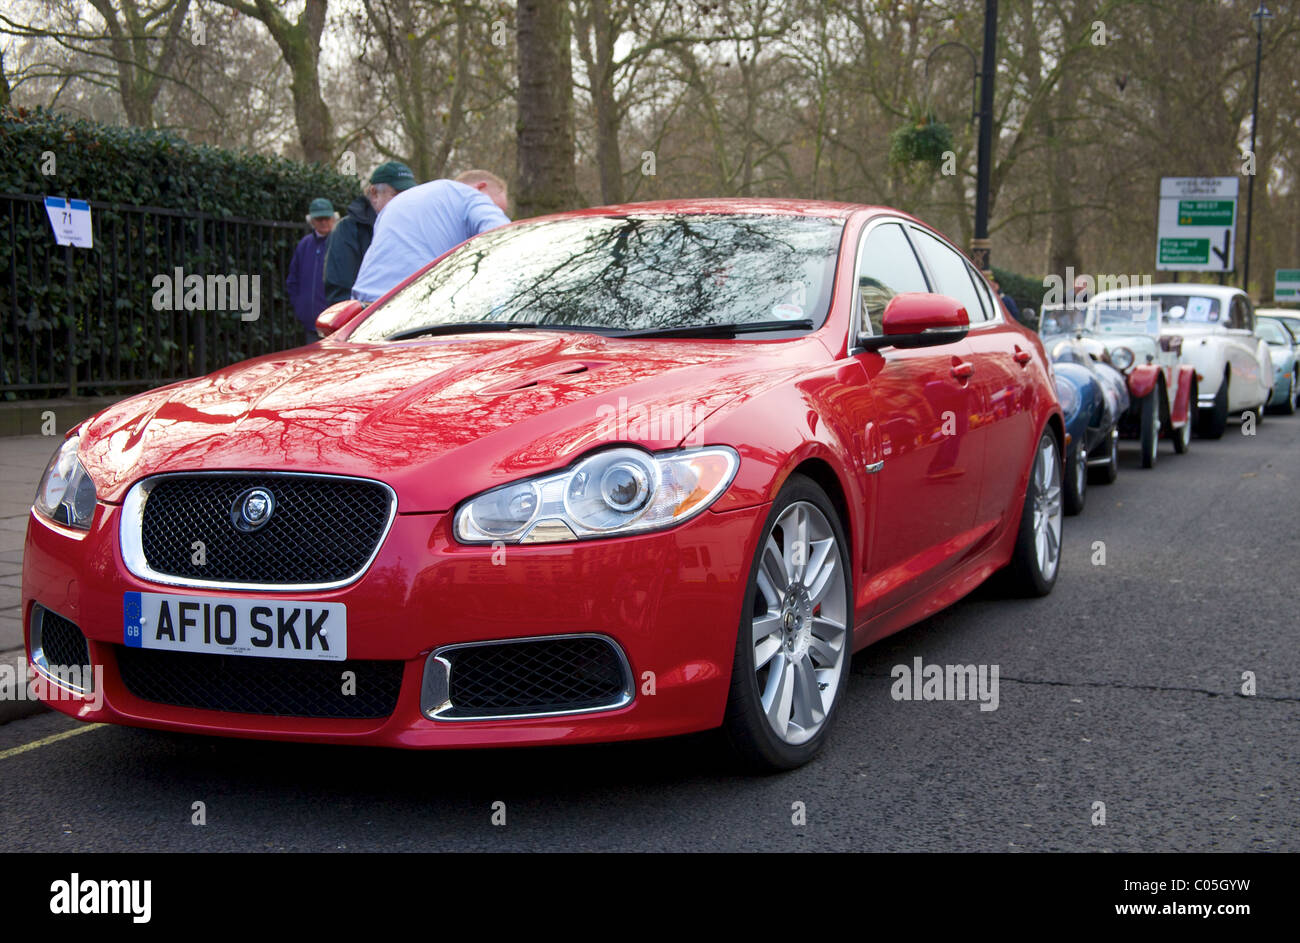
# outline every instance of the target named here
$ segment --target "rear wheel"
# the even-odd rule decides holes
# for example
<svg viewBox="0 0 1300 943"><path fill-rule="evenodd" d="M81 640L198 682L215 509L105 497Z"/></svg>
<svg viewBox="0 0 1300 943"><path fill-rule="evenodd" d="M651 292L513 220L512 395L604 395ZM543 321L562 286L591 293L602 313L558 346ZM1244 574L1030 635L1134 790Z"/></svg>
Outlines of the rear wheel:
<svg viewBox="0 0 1300 943"><path fill-rule="evenodd" d="M1119 451L1118 444L1119 436L1118 429L1113 427L1109 435L1108 460L1104 465L1095 466L1089 470L1089 476L1092 483L1101 484L1111 484L1117 479L1119 466L1118 457Z"/></svg>
<svg viewBox="0 0 1300 943"><path fill-rule="evenodd" d="M1141 406L1140 432L1142 468L1147 469L1154 467L1157 461L1159 452L1159 436L1160 424L1158 404L1159 388L1157 387L1143 399Z"/></svg>
<svg viewBox="0 0 1300 943"><path fill-rule="evenodd" d="M1198 410L1198 435L1204 438L1215 439L1221 438L1226 430L1228 414L1228 379L1225 375L1216 394L1212 407Z"/></svg>
<svg viewBox="0 0 1300 943"><path fill-rule="evenodd" d="M1079 447L1074 450L1064 482L1064 513L1070 517L1079 514L1085 506L1088 475L1086 449Z"/></svg>
<svg viewBox="0 0 1300 943"><path fill-rule="evenodd" d="M1300 367L1294 368L1290 378L1288 394L1282 406L1282 410L1285 414L1292 415L1297 411L1297 387L1300 386Z"/></svg>
<svg viewBox="0 0 1300 943"><path fill-rule="evenodd" d="M736 646L724 729L734 749L749 766L766 771L788 770L808 762L823 745L847 683L852 646L852 587L846 541L838 515L824 491L810 479L795 474L782 489L769 514L752 564Z"/></svg>
<svg viewBox="0 0 1300 943"><path fill-rule="evenodd" d="M1027 596L1044 596L1051 592L1059 571L1062 522L1062 464L1058 445L1050 430L1045 430L1040 439L1033 458L1016 544L1008 568L1007 575L1012 591Z"/></svg>

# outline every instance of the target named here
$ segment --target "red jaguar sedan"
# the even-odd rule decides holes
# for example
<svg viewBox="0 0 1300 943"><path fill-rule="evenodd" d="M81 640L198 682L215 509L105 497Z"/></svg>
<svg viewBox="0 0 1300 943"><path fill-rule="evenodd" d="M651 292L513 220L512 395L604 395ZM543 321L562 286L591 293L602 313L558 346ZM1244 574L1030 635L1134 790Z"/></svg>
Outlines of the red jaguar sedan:
<svg viewBox="0 0 1300 943"><path fill-rule="evenodd" d="M128 398L76 427L48 465L29 520L21 595L28 653L52 707L83 720L230 736L428 748L618 741L722 728L741 756L756 768L787 769L808 761L825 742L848 683L850 654L949 605L999 570L1024 595L1049 593L1060 562L1062 420L1048 363L1037 337L1009 319L986 280L946 238L913 217L890 209L818 202L732 200L667 202L593 209L516 223L469 240L369 307L347 301L321 315L322 341Z"/></svg>

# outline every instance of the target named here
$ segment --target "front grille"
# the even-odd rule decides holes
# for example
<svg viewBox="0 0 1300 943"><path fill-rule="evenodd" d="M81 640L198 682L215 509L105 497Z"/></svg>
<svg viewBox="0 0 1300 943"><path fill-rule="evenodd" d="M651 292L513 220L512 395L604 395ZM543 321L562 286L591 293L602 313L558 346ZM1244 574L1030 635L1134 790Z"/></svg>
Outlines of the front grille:
<svg viewBox="0 0 1300 943"><path fill-rule="evenodd" d="M379 483L325 476L199 474L167 477L154 482L145 499L141 522L141 549L147 566L157 574L214 582L256 585L297 584L317 585L342 582L359 574L376 550L389 522L392 493ZM259 529L248 533L236 528L232 515L236 500L254 487L271 493L275 503L269 521Z"/></svg>
<svg viewBox="0 0 1300 943"><path fill-rule="evenodd" d="M87 641L83 633L73 622L48 610L44 610L41 614L40 646L43 653L45 664L52 669L78 667L90 664Z"/></svg>
<svg viewBox="0 0 1300 943"><path fill-rule="evenodd" d="M375 719L390 716L395 709L404 666L400 661L349 660L332 662L157 651L121 646L116 648L118 668L126 688L139 699L175 706L264 715L346 719ZM345 693L345 672L355 673L355 693Z"/></svg>
<svg viewBox="0 0 1300 943"><path fill-rule="evenodd" d="M546 713L607 707L625 700L629 682L622 658L613 644L606 639L586 636L496 643L445 650L442 656L450 663L448 717Z"/></svg>

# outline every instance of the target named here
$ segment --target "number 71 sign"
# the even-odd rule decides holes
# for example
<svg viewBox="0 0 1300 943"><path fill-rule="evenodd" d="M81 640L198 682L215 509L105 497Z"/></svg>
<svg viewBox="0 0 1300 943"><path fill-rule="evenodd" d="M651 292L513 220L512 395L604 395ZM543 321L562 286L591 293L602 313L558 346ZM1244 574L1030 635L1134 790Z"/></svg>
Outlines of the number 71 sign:
<svg viewBox="0 0 1300 943"><path fill-rule="evenodd" d="M92 248L91 210L87 201L48 196L45 199L45 207L58 245Z"/></svg>

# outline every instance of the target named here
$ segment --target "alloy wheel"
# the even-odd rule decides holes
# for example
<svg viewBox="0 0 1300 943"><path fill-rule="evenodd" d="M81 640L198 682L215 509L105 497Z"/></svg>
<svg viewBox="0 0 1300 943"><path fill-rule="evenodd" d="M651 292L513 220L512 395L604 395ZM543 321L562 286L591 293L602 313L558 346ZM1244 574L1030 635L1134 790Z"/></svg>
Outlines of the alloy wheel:
<svg viewBox="0 0 1300 943"><path fill-rule="evenodd" d="M1054 440L1046 435L1041 442L1035 460L1032 477L1033 497L1033 521L1035 548L1039 570L1045 579L1051 580L1059 564L1061 541L1062 507L1059 452Z"/></svg>
<svg viewBox="0 0 1300 943"><path fill-rule="evenodd" d="M794 746L814 737L824 723L841 681L847 641L846 581L835 531L821 510L807 501L794 502L779 516L766 537L759 564L752 630L753 658L763 712L779 739Z"/></svg>

